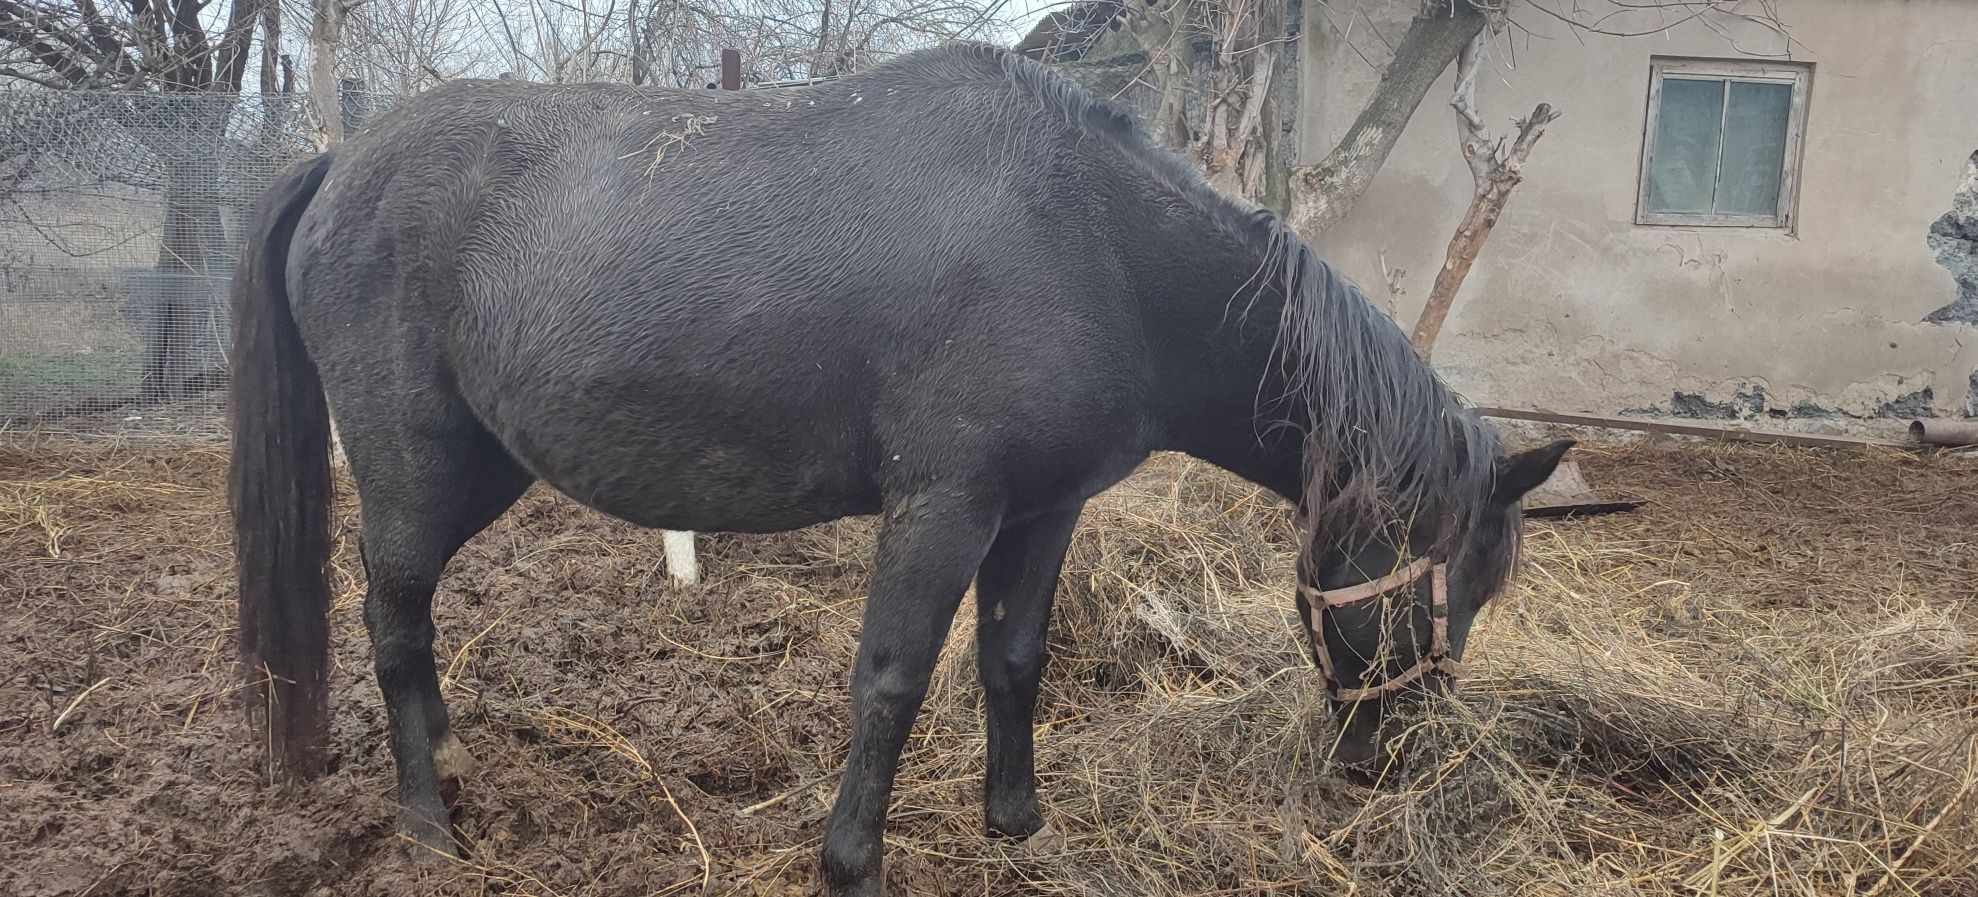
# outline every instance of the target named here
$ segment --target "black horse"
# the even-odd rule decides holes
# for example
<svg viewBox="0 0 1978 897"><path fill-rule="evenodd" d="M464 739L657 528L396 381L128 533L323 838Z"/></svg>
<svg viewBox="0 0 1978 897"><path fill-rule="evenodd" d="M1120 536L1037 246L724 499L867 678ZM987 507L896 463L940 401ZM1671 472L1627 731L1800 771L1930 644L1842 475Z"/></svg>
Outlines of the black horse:
<svg viewBox="0 0 1978 897"><path fill-rule="evenodd" d="M236 281L232 469L244 655L260 682L273 761L288 775L315 775L324 764L330 486L326 441L332 407L362 503L365 605L407 829L434 850L456 850L441 788L466 766L436 682L430 600L447 560L540 478L584 504L643 526L692 531L778 532L856 514L883 516L852 686L852 732L841 790L823 833L822 874L833 893L880 893L883 832L895 767L959 600L973 579L987 724L986 825L1022 837L1041 828L1033 775L1032 724L1053 592L1080 507L1159 449L1186 452L1253 480L1296 504L1308 536L1296 599L1341 718L1346 759L1373 762L1394 700L1441 686L1454 671L1475 612L1509 577L1519 535L1519 497L1547 477L1570 442L1510 457L1387 320L1273 216L1228 201L1119 112L1033 62L990 48L958 45L907 56L872 72L809 88L734 93L454 81L394 109L356 140L291 168L262 199Z"/></svg>

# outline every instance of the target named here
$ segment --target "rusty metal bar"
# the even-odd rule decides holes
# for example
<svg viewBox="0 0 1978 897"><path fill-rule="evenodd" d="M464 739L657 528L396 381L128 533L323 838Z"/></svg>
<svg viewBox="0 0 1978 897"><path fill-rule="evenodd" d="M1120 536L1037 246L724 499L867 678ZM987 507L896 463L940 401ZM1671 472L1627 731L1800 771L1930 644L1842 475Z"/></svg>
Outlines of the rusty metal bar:
<svg viewBox="0 0 1978 897"><path fill-rule="evenodd" d="M1477 408L1478 413L1486 417L1699 437L1727 441L1807 447L1856 449L1871 447L1915 448L1911 443L1856 437L1772 432L1696 424L1677 424L1647 420L1533 410L1520 410L1496 408Z"/></svg>
<svg viewBox="0 0 1978 897"><path fill-rule="evenodd" d="M1912 422L1909 427L1910 437L1919 444L1941 447L1955 447L1978 446L1978 421L1961 421L1930 419L1919 419Z"/></svg>
<svg viewBox="0 0 1978 897"><path fill-rule="evenodd" d="M721 52L720 89L732 91L741 89L741 55L738 49L724 48Z"/></svg>

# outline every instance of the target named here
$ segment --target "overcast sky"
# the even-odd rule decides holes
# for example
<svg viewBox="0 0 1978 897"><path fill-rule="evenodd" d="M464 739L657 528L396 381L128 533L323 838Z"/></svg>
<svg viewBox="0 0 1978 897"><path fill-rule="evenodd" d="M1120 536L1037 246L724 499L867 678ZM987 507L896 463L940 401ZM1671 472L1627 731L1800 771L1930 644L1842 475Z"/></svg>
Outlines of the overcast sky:
<svg viewBox="0 0 1978 897"><path fill-rule="evenodd" d="M1070 0L1008 0L1005 12L1013 22L1020 24L1025 33L1038 20L1055 8L1070 5Z"/></svg>

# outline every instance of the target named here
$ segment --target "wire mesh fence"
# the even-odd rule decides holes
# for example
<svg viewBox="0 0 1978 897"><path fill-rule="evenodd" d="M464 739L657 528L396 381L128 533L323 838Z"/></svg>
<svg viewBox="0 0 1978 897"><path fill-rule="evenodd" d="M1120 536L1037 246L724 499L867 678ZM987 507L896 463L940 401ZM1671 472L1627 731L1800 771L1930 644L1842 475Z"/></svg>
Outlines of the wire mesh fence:
<svg viewBox="0 0 1978 897"><path fill-rule="evenodd" d="M0 434L54 433L127 437L220 435L229 337L227 299L231 272L254 199L284 166L314 150L308 98L300 95L247 96L210 93L0 90ZM388 102L379 96L344 97L347 118L362 119Z"/></svg>

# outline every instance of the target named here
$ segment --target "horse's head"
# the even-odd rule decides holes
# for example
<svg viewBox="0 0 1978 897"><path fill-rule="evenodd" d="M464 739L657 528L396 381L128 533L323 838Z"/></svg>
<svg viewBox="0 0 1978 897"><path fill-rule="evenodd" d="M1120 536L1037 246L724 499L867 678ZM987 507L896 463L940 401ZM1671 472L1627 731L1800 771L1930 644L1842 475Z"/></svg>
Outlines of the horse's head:
<svg viewBox="0 0 1978 897"><path fill-rule="evenodd" d="M1550 476L1574 441L1561 440L1537 449L1495 459L1494 475L1480 481L1475 495L1449 497L1448 510L1396 524L1381 532L1340 539L1316 532L1302 559L1297 603L1342 732L1334 754L1349 770L1370 774L1388 765L1387 743L1400 730L1400 719L1427 694L1447 689L1459 675L1467 638L1478 611L1509 581L1522 529L1521 498Z"/></svg>

